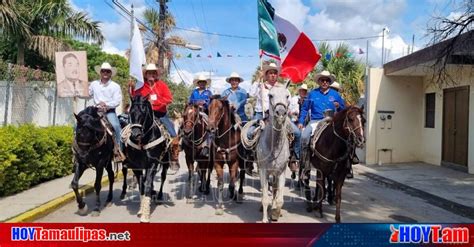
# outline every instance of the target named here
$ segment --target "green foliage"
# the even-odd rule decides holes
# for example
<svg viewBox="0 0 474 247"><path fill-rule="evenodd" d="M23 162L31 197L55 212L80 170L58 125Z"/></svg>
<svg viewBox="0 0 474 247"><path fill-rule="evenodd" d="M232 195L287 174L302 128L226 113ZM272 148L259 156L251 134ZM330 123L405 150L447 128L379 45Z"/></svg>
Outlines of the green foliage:
<svg viewBox="0 0 474 247"><path fill-rule="evenodd" d="M0 197L10 195L27 189L33 186L43 182L70 174L72 171L72 152L73 128L65 126L58 126L42 128L31 125L24 125L19 127L9 126L0 128Z"/></svg>
<svg viewBox="0 0 474 247"><path fill-rule="evenodd" d="M172 118L178 117L175 115L177 114L181 114L184 110L186 103L187 103L192 90L192 87L188 86L183 82L179 84L174 83L167 79L164 80L167 84L173 96L173 103L168 106L168 112Z"/></svg>
<svg viewBox="0 0 474 247"><path fill-rule="evenodd" d="M46 82L51 81L55 79L55 74L43 71L39 69L34 69L23 66L10 64L10 70L8 63L0 59L0 80L12 80L16 82L37 81L42 81Z"/></svg>

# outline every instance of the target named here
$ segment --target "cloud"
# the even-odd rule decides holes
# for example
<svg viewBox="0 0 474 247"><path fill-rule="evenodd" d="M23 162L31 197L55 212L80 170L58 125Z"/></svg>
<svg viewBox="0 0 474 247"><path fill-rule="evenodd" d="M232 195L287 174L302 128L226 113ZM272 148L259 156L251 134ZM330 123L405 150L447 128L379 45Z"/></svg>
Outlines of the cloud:
<svg viewBox="0 0 474 247"><path fill-rule="evenodd" d="M272 6L276 9L276 13L283 18L287 19L289 21L301 30L303 27L306 20L306 17L310 10L310 7L306 6L299 0L271 0Z"/></svg>
<svg viewBox="0 0 474 247"><path fill-rule="evenodd" d="M117 54L122 56L125 57L126 50L121 50L113 45L110 41L106 40L103 45L102 47L102 51L103 51L110 54Z"/></svg>

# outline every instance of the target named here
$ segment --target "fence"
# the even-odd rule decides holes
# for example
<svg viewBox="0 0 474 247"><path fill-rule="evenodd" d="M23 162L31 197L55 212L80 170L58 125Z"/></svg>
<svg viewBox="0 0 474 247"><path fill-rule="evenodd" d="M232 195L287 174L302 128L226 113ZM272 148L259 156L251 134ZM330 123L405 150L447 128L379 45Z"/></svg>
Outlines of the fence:
<svg viewBox="0 0 474 247"><path fill-rule="evenodd" d="M62 125L72 125L74 122L74 103L76 106L76 113L91 104L90 100L77 99L76 104L72 98L61 98L57 97L56 88L56 82L30 81L24 82L0 81L0 122L2 125L13 124L15 125L27 123L32 123L39 126Z"/></svg>

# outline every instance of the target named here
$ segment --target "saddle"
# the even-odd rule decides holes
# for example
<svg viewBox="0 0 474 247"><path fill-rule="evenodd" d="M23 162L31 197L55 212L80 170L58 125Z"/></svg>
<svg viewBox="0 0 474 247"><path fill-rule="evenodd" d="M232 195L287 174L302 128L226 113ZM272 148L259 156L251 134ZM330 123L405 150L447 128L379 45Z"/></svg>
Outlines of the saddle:
<svg viewBox="0 0 474 247"><path fill-rule="evenodd" d="M332 120L332 118L331 117L327 117L325 118L319 122L317 124L311 136L310 143L310 148L313 152L315 150L316 144L324 130L328 127Z"/></svg>
<svg viewBox="0 0 474 247"><path fill-rule="evenodd" d="M99 112L100 120L101 124L105 129L108 135L111 136L114 144L114 156L113 158L114 162L122 162L126 159L125 155L121 152L121 148L120 143L116 143L114 136L115 132L115 130L110 122L107 118L104 112Z"/></svg>

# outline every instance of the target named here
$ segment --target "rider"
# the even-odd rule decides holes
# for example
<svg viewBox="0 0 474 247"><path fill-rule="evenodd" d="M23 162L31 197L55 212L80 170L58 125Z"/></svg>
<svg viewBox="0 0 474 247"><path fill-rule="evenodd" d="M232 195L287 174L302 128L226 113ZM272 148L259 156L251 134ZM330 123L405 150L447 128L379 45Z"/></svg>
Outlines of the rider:
<svg viewBox="0 0 474 247"><path fill-rule="evenodd" d="M303 83L298 89L298 95L293 96L290 101L290 105L289 110L290 117L295 124L299 123L298 122L298 118L301 110L301 108L304 102L307 98L308 93L308 89L307 84Z"/></svg>
<svg viewBox="0 0 474 247"><path fill-rule="evenodd" d="M301 164L304 166L309 160L309 146L311 137L319 122L325 118L325 112L333 110L337 112L343 110L345 107L345 102L337 91L329 87L335 81L335 77L328 71L323 71L316 75L315 79L320 87L310 91L307 99L302 106L298 122L298 128L303 129L303 128L308 111L310 111L310 121L306 126L302 134L302 151Z"/></svg>
<svg viewBox="0 0 474 247"><path fill-rule="evenodd" d="M233 111L240 119L240 121L244 123L248 121L245 112L245 104L247 100L247 92L242 88L238 86L244 79L237 74L239 73L233 72L230 76L226 78L226 82L227 82L232 86L222 92L222 96L227 98Z"/></svg>
<svg viewBox="0 0 474 247"><path fill-rule="evenodd" d="M255 109L255 113L254 120L261 120L268 116L269 104L269 93L271 89L277 82L280 70L280 67L274 63L271 63L267 65L263 65L263 74L265 77L265 82L263 83L258 82L253 84L249 94L257 99ZM294 123L293 124L290 120L290 124L293 130L294 140L294 147L295 155L298 161L300 159L301 143L301 132ZM251 126L248 131L247 136L249 139L253 139L254 137L256 126ZM247 173L251 172L252 168L247 169Z"/></svg>
<svg viewBox="0 0 474 247"><path fill-rule="evenodd" d="M193 83L198 86L192 92L189 99L189 103L198 105L202 110L201 112L207 119L208 107L211 99L212 93L211 91L207 89L207 85L211 83L211 79L205 77L204 75L200 74L193 80ZM209 150L210 142L209 138L206 138L205 145L201 150L200 155L204 157L209 157Z"/></svg>
<svg viewBox="0 0 474 247"><path fill-rule="evenodd" d="M94 104L98 106L102 110L106 113L106 117L112 126L114 130L114 161L119 162L123 161L125 157L121 152L119 147L120 143L121 128L120 123L115 110L120 104L122 101L122 94L120 86L115 82L110 79L116 74L116 69L111 66L108 62L104 62L100 67L98 66L95 67L96 72L100 75L100 79L92 82L89 87L89 95L93 98Z"/></svg>
<svg viewBox="0 0 474 247"><path fill-rule="evenodd" d="M201 74L196 77L193 81L193 83L198 86L192 92L189 99L189 103L192 104L196 104L200 106L204 111L206 113L208 112L208 108L212 94L212 92L206 88L209 83L210 85L211 79L207 78L203 75Z"/></svg>

